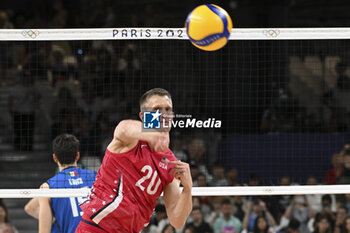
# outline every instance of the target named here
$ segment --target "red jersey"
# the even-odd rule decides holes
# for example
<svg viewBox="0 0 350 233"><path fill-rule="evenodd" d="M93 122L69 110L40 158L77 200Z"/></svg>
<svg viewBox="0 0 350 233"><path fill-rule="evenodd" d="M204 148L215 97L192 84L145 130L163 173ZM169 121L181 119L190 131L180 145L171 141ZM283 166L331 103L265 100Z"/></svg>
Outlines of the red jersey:
<svg viewBox="0 0 350 233"><path fill-rule="evenodd" d="M84 213L83 219L87 217L99 226L109 233L116 232L140 232L149 221L152 213L155 207L156 201L164 190L165 186L173 181L174 176L168 173L175 166L167 164L168 161L176 161L176 158L169 148L166 152L160 152L152 151L146 142L142 141L138 141L137 145L128 152L120 153L112 153L107 149L101 166L98 172L95 183L94 182L89 199L80 206Z"/></svg>
<svg viewBox="0 0 350 233"><path fill-rule="evenodd" d="M337 178L341 176L344 172L344 168L341 166L337 167L333 167L329 170L326 173L324 180L324 184L336 184Z"/></svg>

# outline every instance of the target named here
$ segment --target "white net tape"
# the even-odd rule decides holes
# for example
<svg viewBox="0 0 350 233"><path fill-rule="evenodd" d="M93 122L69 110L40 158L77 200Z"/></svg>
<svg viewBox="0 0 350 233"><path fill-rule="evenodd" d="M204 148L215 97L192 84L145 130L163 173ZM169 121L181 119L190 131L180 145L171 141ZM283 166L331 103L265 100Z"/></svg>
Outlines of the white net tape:
<svg viewBox="0 0 350 233"><path fill-rule="evenodd" d="M178 39L183 40L188 39L185 28L105 28L99 29L94 29L4 29L0 30L0 41L47 41L70 40L129 40L152 39ZM350 39L350 28L265 28L248 28L244 29L234 28L231 33L230 40L308 40L331 39Z"/></svg>
<svg viewBox="0 0 350 233"><path fill-rule="evenodd" d="M350 185L302 185L300 186L249 186L241 187L243 186L225 187L194 187L192 191L192 196L251 196L258 195L256 196L267 195L286 195L309 194L341 194L350 193ZM84 188L82 189L0 189L0 198L23 198L46 197L85 197L89 194L89 189Z"/></svg>
<svg viewBox="0 0 350 233"><path fill-rule="evenodd" d="M49 41L72 40L140 40L147 39L169 39L184 40L188 39L184 28L104 28L100 29L0 29L0 41ZM234 28L230 36L230 40L311 40L334 39L350 39L350 28L254 28L238 29ZM317 186L269 186L229 187L195 187L192 192L194 196L230 196L241 195L245 196L256 195L282 195L305 194L339 194L350 193L350 185L319 185ZM45 197L85 197L89 194L89 189L0 189L0 198L22 198Z"/></svg>

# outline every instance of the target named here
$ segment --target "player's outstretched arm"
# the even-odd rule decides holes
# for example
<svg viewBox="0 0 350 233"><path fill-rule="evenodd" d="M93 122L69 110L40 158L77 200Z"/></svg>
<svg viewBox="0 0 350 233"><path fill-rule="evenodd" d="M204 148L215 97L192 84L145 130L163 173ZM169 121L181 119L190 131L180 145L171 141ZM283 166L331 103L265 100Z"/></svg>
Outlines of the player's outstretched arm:
<svg viewBox="0 0 350 233"><path fill-rule="evenodd" d="M39 198L39 233L50 233L51 231L53 217L50 204L50 198ZM49 186L47 183L43 183L40 188L49 188Z"/></svg>
<svg viewBox="0 0 350 233"><path fill-rule="evenodd" d="M117 153L124 152L123 149L131 149L137 144L138 140L146 141L153 150L160 151L164 151L168 149L169 145L169 134L166 132L160 132L156 131L148 132L150 131L144 132L142 130L142 122L135 120L124 120L119 123L114 132L114 137L108 148L110 150Z"/></svg>
<svg viewBox="0 0 350 233"><path fill-rule="evenodd" d="M188 217L192 209L192 196L191 192L192 186L192 180L190 172L189 164L179 161L171 161L168 163L177 165L170 171L174 173L175 178L172 183L168 184L165 188L164 193L164 200L169 221L171 225L178 229L182 228L185 224ZM181 192L179 187L180 181L183 187Z"/></svg>
<svg viewBox="0 0 350 233"><path fill-rule="evenodd" d="M39 198L35 198L31 199L25 206L24 209L27 214L35 218L36 219L40 218L39 217Z"/></svg>

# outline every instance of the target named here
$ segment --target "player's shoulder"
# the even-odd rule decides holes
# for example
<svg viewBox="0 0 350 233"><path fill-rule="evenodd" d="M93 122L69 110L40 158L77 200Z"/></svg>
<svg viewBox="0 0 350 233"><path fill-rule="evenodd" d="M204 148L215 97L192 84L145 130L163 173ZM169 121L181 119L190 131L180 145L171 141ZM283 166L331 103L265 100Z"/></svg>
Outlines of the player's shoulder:
<svg viewBox="0 0 350 233"><path fill-rule="evenodd" d="M62 183L62 181L67 179L65 172L59 171L61 172L59 172L52 177L48 179L45 183L47 183L51 188L55 188L59 187Z"/></svg>
<svg viewBox="0 0 350 233"><path fill-rule="evenodd" d="M117 126L121 125L124 126L137 125L141 125L142 127L142 122L140 120L130 119L124 119L120 121Z"/></svg>
<svg viewBox="0 0 350 233"><path fill-rule="evenodd" d="M75 170L78 171L86 173L92 173L96 171L92 170L79 167L76 167Z"/></svg>
<svg viewBox="0 0 350 233"><path fill-rule="evenodd" d="M57 181L57 180L61 180L62 179L62 175L63 177L65 173L66 172L60 171L58 172L53 176L46 181L46 183L50 184Z"/></svg>
<svg viewBox="0 0 350 233"><path fill-rule="evenodd" d="M95 176L97 175L97 172L93 170L85 169L81 168L77 168L76 170L80 175Z"/></svg>

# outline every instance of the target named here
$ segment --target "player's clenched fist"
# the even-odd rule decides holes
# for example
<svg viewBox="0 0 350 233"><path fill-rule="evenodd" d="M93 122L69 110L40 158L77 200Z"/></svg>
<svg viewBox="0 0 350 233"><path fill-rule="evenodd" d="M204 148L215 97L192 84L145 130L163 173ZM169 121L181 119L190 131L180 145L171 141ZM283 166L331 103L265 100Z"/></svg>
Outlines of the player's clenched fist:
<svg viewBox="0 0 350 233"><path fill-rule="evenodd" d="M161 132L159 135L157 135L153 136L153 137L150 144L151 144L150 146L153 150L162 152L166 151L169 147L170 139L169 140L169 135L170 134Z"/></svg>
<svg viewBox="0 0 350 233"><path fill-rule="evenodd" d="M175 167L170 170L170 173L174 174L175 178L179 179L180 180L183 187L191 189L192 187L192 181L189 164L184 162L178 161L169 161L168 164L172 164L176 165Z"/></svg>

